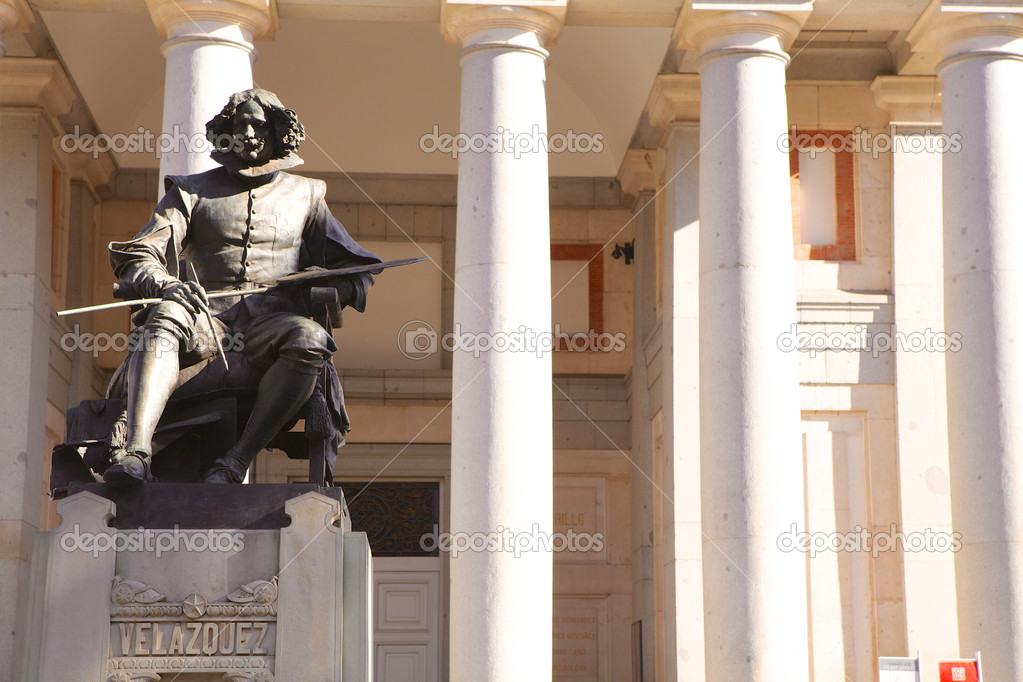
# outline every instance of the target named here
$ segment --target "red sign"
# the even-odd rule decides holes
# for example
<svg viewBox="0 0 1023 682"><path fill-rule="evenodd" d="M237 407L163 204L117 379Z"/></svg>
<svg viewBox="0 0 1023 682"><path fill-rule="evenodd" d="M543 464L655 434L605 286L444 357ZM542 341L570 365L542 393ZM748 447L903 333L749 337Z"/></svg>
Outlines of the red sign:
<svg viewBox="0 0 1023 682"><path fill-rule="evenodd" d="M961 661L938 661L940 682L979 682L979 677L977 664L976 660L965 660Z"/></svg>

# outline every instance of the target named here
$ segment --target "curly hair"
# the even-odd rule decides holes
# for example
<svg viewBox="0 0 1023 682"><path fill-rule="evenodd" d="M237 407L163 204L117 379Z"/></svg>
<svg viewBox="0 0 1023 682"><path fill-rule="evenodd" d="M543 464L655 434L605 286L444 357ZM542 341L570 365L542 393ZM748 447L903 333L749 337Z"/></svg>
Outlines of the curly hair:
<svg viewBox="0 0 1023 682"><path fill-rule="evenodd" d="M256 88L232 94L224 109L206 124L206 138L219 151L227 151L234 142L232 120L239 106L250 101L256 102L263 110L274 132L274 159L284 158L290 153L296 151L305 137L305 132L294 111L285 107L274 93Z"/></svg>

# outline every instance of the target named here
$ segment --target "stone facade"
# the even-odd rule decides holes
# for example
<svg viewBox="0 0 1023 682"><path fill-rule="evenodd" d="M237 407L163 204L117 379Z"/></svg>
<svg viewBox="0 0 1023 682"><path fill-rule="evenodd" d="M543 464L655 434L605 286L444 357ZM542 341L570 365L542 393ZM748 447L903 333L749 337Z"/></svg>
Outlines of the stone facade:
<svg viewBox="0 0 1023 682"><path fill-rule="evenodd" d="M0 335L6 340L0 362L0 459L8 472L0 502L1 666L19 679L38 680L38 634L25 614L34 588L33 539L67 522L47 496L48 449L63 439L64 410L101 393L125 352L116 343L129 324L124 310L57 318L55 310L111 300L106 245L140 229L161 191L161 173L204 169L210 161L190 148L82 150L84 133L136 140L194 134L229 91L255 85L277 91L308 127L306 174L327 181L329 207L359 242L388 257L430 255L433 263L380 275L366 314L346 317L336 357L353 426L337 472L342 481L424 481L438 484L437 533L599 537L586 551L438 552L428 557L389 557L375 568L382 602L374 665L393 679L467 680L773 680L876 680L879 657L922 657L924 680L937 677L937 660L981 653L992 680L1023 678L1023 526L1018 511L1023 358L1017 301L1023 296L1019 155L1008 145L1023 89L1023 5L1012 1L812 2L529 0L309 4L305 1L123 4L104 0L0 0ZM508 133L587 135L589 150L547 154L533 145L493 154L429 152L431 133L499 138ZM498 352L451 345L450 333L508 334L568 331L553 353ZM306 465L267 451L249 472L252 482L302 481Z"/></svg>

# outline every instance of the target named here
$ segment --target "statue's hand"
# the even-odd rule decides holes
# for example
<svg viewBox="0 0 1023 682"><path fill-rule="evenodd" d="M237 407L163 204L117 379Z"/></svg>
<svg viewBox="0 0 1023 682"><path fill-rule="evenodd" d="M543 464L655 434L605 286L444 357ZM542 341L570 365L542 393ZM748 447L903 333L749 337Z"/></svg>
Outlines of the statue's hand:
<svg viewBox="0 0 1023 682"><path fill-rule="evenodd" d="M177 302L194 316L200 312L208 309L208 301L205 290L198 283L177 281L165 286L162 291L162 299Z"/></svg>
<svg viewBox="0 0 1023 682"><path fill-rule="evenodd" d="M356 287L350 276L341 276L337 277L326 278L324 282L338 291L338 298L342 306L349 305L356 293Z"/></svg>

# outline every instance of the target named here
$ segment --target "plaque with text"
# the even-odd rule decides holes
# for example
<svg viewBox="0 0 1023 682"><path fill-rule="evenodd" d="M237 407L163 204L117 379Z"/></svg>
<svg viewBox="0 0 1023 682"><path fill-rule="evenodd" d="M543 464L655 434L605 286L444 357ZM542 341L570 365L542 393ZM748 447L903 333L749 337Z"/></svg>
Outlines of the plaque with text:
<svg viewBox="0 0 1023 682"><path fill-rule="evenodd" d="M108 682L142 679L140 672L155 675L195 671L223 673L225 679L273 682L277 608L277 579L254 581L238 588L223 602L211 602L201 593L190 594L180 602L167 602L164 596L146 584L117 577L112 590L110 653L108 661Z"/></svg>
<svg viewBox="0 0 1023 682"><path fill-rule="evenodd" d="M554 610L553 623L553 676L555 680L597 680L599 671L598 630L600 615L597 607L562 607L556 606Z"/></svg>

